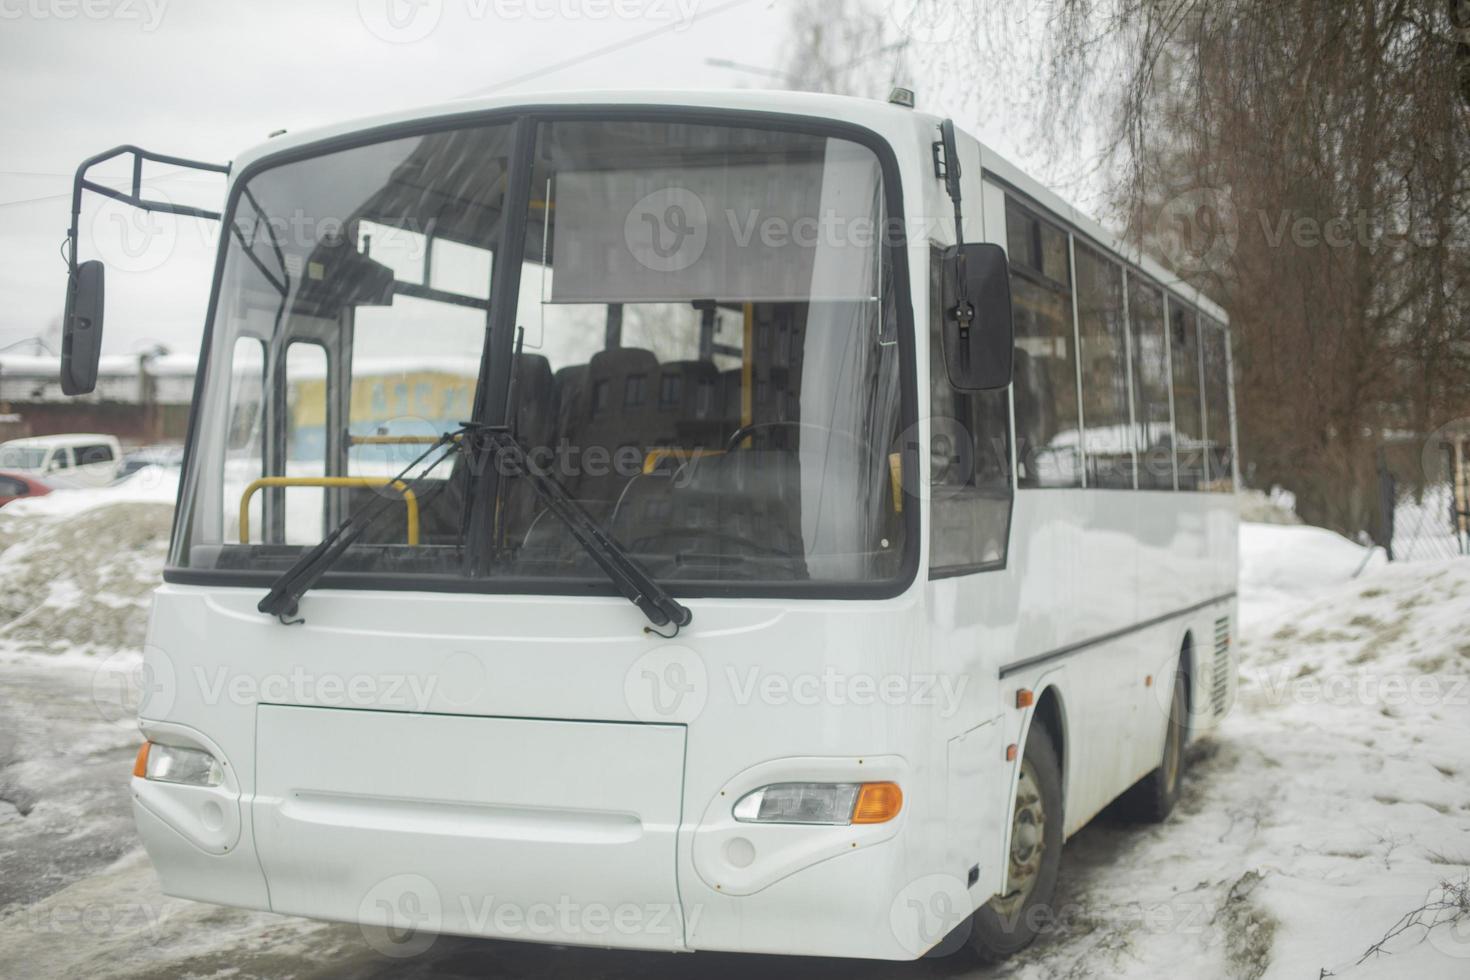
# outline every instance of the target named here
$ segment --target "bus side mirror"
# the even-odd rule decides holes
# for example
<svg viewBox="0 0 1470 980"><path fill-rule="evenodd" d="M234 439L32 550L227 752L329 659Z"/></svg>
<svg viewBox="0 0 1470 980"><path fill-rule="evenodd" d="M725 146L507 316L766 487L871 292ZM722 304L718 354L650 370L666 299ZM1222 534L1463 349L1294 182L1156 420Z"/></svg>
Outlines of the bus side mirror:
<svg viewBox="0 0 1470 980"><path fill-rule="evenodd" d="M99 260L89 260L76 266L75 271L68 279L63 326L61 365L61 385L64 395L89 394L95 389L101 348L104 304L104 266Z"/></svg>
<svg viewBox="0 0 1470 980"><path fill-rule="evenodd" d="M1014 334L1008 261L1003 247L992 243L974 243L950 247L943 254L943 350L949 380L956 389L974 391L999 389L1010 385L1012 378ZM963 295L966 308L959 307Z"/></svg>

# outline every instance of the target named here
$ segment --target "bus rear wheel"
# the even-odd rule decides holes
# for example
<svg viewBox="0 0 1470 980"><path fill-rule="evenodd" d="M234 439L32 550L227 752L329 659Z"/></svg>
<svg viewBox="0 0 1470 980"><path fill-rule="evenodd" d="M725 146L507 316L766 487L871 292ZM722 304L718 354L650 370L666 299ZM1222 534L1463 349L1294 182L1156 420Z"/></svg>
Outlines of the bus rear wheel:
<svg viewBox="0 0 1470 980"><path fill-rule="evenodd" d="M1161 823L1169 816L1178 801L1185 765L1185 744L1187 740L1188 708L1187 676L1182 669L1176 672L1163 754L1160 765L1129 790L1123 801L1124 812L1131 818L1145 822Z"/></svg>
<svg viewBox="0 0 1470 980"><path fill-rule="evenodd" d="M1063 804L1060 767L1051 736L1039 727L1029 736L1019 769L1009 857L1008 892L993 898L973 914L969 945L982 961L993 962L1006 958L1026 947L1042 932L1051 918L1061 857Z"/></svg>

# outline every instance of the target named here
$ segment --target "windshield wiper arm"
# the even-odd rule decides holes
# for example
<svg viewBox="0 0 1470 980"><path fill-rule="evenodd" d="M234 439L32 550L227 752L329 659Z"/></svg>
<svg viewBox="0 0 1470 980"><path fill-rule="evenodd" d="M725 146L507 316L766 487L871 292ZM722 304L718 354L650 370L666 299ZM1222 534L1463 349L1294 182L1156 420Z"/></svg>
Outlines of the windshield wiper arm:
<svg viewBox="0 0 1470 980"><path fill-rule="evenodd" d="M501 426L477 426L478 449L488 451L501 465L500 471L525 479L547 510L566 525L577 542L610 579L617 589L637 607L654 626L663 627L672 624L675 630L669 634L656 634L670 638L692 621L692 611L675 599L638 564L625 549L610 537L558 481L537 471L529 462L523 449L507 427Z"/></svg>
<svg viewBox="0 0 1470 980"><path fill-rule="evenodd" d="M333 529L316 545L301 555L272 585L270 590L257 606L260 612L275 616L285 625L295 625L304 622L298 615L300 600L379 517L398 502L392 497L381 495L360 510L351 514ZM385 488L402 485L407 474L433 453L447 445L451 446L468 428L462 428L442 434L437 441L410 463L395 477L385 483ZM421 479L447 458L447 453L432 461L417 478L406 482L409 486Z"/></svg>

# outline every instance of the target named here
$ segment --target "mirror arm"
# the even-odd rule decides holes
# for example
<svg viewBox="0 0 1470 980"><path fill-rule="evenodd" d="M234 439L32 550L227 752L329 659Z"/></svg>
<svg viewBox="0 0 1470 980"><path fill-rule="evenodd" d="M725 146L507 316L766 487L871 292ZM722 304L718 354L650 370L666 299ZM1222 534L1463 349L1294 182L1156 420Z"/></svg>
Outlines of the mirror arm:
<svg viewBox="0 0 1470 980"><path fill-rule="evenodd" d="M953 203L957 257L956 305L947 313L957 321L960 339L967 340L974 317L974 307L968 296L967 274L962 212L961 173L953 120L947 117L940 123L941 143L943 151L943 178L946 190Z"/></svg>
<svg viewBox="0 0 1470 980"><path fill-rule="evenodd" d="M74 177L72 193L71 220L67 235L67 263L69 276L74 277L77 270L79 227L82 194L85 189L143 210L216 220L220 220L220 213L192 206L147 200L142 197L142 169L144 161L188 169L225 174L230 172L230 164L218 164L151 152L132 145L122 145L87 158L78 167ZM131 190L124 192L89 180L87 174L92 167L127 154L132 156Z"/></svg>

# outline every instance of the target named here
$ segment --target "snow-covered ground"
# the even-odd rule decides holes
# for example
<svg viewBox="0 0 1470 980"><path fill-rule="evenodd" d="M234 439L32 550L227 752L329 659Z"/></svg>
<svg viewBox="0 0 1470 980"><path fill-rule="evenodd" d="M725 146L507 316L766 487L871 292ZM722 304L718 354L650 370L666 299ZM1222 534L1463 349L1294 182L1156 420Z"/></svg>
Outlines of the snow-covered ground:
<svg viewBox="0 0 1470 980"><path fill-rule="evenodd" d="M143 480L100 491L76 491L0 509L0 839L0 977L296 977L561 976L745 977L750 971L807 978L920 976L1226 978L1470 978L1470 564L1470 560L1392 564L1327 531L1291 524L1247 524L1242 533L1241 683L1235 708L1217 736L1194 746L1182 804L1168 822L1151 828L1127 824L1106 813L1068 844L1055 924L1041 942L1007 964L987 971L952 960L910 966L711 955L673 957L441 938L414 960L389 959L355 928L202 905L163 897L133 834L125 781L138 735L123 706L125 671L137 658L148 593L163 559L174 488L168 473L144 471Z"/></svg>

